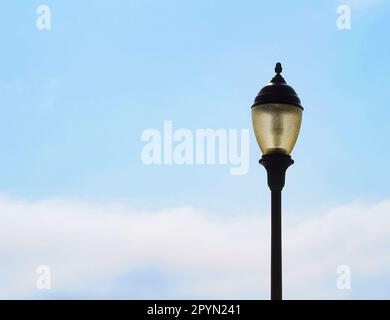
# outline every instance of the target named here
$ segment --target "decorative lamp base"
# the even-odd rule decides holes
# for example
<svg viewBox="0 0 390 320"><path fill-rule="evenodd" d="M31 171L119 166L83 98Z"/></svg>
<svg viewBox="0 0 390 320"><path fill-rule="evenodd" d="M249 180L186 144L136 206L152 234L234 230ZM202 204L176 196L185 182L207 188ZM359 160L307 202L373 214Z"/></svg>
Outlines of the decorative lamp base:
<svg viewBox="0 0 390 320"><path fill-rule="evenodd" d="M268 155L263 155L259 163L265 167L267 171L267 179L270 190L282 190L285 184L285 173L288 167L292 165L294 162L289 155L279 154L270 154Z"/></svg>

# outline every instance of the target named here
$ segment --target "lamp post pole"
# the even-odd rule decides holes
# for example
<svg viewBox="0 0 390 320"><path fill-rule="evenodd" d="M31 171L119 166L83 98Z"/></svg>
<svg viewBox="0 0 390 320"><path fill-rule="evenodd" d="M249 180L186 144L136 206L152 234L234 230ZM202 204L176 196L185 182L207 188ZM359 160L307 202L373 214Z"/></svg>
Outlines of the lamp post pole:
<svg viewBox="0 0 390 320"><path fill-rule="evenodd" d="M282 300L282 229L281 206L281 195L285 182L285 174L288 167L294 163L291 158L290 154L296 142L300 129L303 109L299 98L294 89L288 85L281 75L282 67L278 62L275 67L276 74L273 78L270 83L263 87L256 97L252 107L252 120L255 136L263 155L259 162L264 166L267 172L267 179L268 185L271 191L271 300Z"/></svg>
<svg viewBox="0 0 390 320"><path fill-rule="evenodd" d="M268 155L263 155L262 159L258 162L264 166L267 171L267 177L268 185L271 191L271 300L282 300L282 230L281 207L281 192L285 183L285 173L288 167L294 163L290 156L281 154L272 154Z"/></svg>

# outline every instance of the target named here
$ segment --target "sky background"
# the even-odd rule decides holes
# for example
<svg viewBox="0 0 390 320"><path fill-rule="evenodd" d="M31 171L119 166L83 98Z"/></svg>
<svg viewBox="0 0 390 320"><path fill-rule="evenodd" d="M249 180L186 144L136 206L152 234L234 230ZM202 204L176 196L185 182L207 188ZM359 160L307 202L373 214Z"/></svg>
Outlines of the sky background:
<svg viewBox="0 0 390 320"><path fill-rule="evenodd" d="M238 298L263 299L268 297L269 198L264 169L258 165L260 153L251 130L250 106L259 89L273 77L275 62L282 61L284 78L297 91L305 108L300 136L292 155L296 162L288 171L284 193L285 289L287 298L390 298L390 248L389 139L390 93L388 85L390 47L388 39L390 4L384 0L316 1L155 1L7 1L1 4L0 23L2 46L0 53L0 168L0 215L4 221L0 227L0 298ZM250 170L245 176L231 176L228 165L178 165L146 166L140 158L142 148L141 133L148 128L162 129L164 120L172 120L174 128L250 129ZM43 292L35 288L35 267L42 264L52 267L53 289ZM352 290L342 291L336 289L336 267L342 264L351 265ZM41 31L36 28L36 8L42 4L50 5L52 30ZM352 11L351 30L338 30L336 9L339 4L349 4Z"/></svg>

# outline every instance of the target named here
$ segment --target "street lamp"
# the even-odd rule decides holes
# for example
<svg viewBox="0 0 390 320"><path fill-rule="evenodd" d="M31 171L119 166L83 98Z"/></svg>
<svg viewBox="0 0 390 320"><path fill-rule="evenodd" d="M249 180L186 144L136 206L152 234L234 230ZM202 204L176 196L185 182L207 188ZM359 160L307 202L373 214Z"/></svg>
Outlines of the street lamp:
<svg viewBox="0 0 390 320"><path fill-rule="evenodd" d="M262 88L256 97L254 103L251 108L252 116L252 123L257 142L262 152L263 156L259 162L264 166L267 171L267 177L268 185L271 191L271 300L282 300L282 244L281 221L281 192L285 183L285 173L288 167L294 163L291 158L290 154L296 142L300 129L303 109L299 98L293 88L289 86L281 75L282 67L280 63L277 63L275 69L276 74L269 84Z"/></svg>

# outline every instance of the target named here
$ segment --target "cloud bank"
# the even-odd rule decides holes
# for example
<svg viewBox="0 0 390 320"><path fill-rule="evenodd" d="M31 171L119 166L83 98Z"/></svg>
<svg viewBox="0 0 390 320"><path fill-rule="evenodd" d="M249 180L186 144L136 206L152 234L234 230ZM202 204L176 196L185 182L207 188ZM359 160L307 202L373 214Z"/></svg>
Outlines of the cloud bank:
<svg viewBox="0 0 390 320"><path fill-rule="evenodd" d="M186 207L150 212L138 212L122 204L104 204L51 199L31 202L3 197L0 202L0 298L31 298L54 299L60 298L143 299L199 298L204 299L267 299L269 283L269 223L267 214L259 215L241 214L225 217L190 207ZM293 299L390 298L388 271L390 267L390 199L373 205L351 204L308 216L292 216L285 212L284 225L284 279L285 297ZM338 290L336 284L338 275L335 271L339 265L349 265L352 273L352 290ZM48 265L52 272L52 290L38 290L36 268L40 265Z"/></svg>

